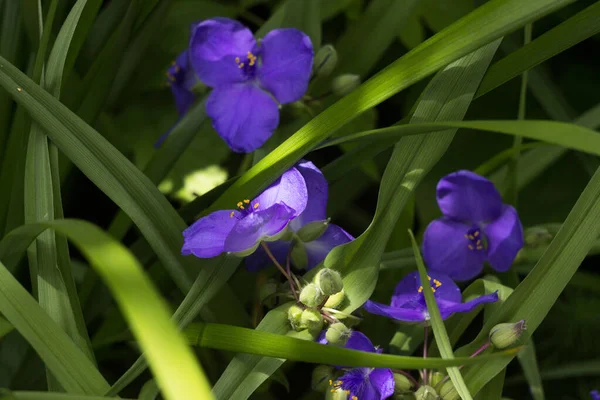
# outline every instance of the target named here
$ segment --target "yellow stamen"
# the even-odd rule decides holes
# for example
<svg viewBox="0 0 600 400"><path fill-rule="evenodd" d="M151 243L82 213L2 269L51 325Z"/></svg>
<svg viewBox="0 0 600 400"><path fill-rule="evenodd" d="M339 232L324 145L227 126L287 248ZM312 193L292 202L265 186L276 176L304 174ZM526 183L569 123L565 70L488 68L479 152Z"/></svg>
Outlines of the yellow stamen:
<svg viewBox="0 0 600 400"><path fill-rule="evenodd" d="M259 203L255 203L253 207L255 209L257 209L259 207Z"/></svg>
<svg viewBox="0 0 600 400"><path fill-rule="evenodd" d="M423 291L423 287L421 285L418 289L418 293L421 293Z"/></svg>
<svg viewBox="0 0 600 400"><path fill-rule="evenodd" d="M237 57L236 56L235 61L238 65L240 61L240 59L241 58Z"/></svg>
<svg viewBox="0 0 600 400"><path fill-rule="evenodd" d="M479 231L475 231L474 233L474 237L478 237L479 235Z"/></svg>
<svg viewBox="0 0 600 400"><path fill-rule="evenodd" d="M232 218L234 216L234 212L233 210L230 214L230 218Z"/></svg>
<svg viewBox="0 0 600 400"><path fill-rule="evenodd" d="M250 200L246 199L242 201L246 204L249 204L250 202Z"/></svg>
<svg viewBox="0 0 600 400"><path fill-rule="evenodd" d="M433 287L432 287L431 289L434 294L436 291Z"/></svg>
<svg viewBox="0 0 600 400"><path fill-rule="evenodd" d="M242 202L238 202L237 205L237 207L240 207L244 204Z"/></svg>
<svg viewBox="0 0 600 400"><path fill-rule="evenodd" d="M472 250L475 248L470 244L469 243L468 247L471 251Z"/></svg>
<svg viewBox="0 0 600 400"><path fill-rule="evenodd" d="M238 66L239 69L240 67L240 69L244 67L244 63L240 63Z"/></svg>
<svg viewBox="0 0 600 400"><path fill-rule="evenodd" d="M481 250L484 248L481 246L477 246L477 248L476 246L477 250Z"/></svg>
<svg viewBox="0 0 600 400"><path fill-rule="evenodd" d="M479 246L481 245L481 240L477 240L476 245Z"/></svg>
<svg viewBox="0 0 600 400"><path fill-rule="evenodd" d="M245 208L245 207L241 205L239 208L242 210L246 209Z"/></svg>

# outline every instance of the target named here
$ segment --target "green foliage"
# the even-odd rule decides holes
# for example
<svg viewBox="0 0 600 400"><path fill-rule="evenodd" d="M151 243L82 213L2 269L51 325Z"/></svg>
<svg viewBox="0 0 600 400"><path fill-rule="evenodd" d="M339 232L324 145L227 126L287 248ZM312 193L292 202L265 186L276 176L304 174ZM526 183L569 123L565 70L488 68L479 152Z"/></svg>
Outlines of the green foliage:
<svg viewBox="0 0 600 400"><path fill-rule="evenodd" d="M430 384L445 398L482 399L521 398L525 390L536 400L582 397L600 386L597 337L600 276L593 267L600 250L600 141L597 130L600 125L598 63L593 57L600 30L600 1L548 0L128 0L0 0L0 387L0 398L23 400L132 398L171 399L323 398L310 387L315 363L334 380L343 373L330 365L390 368L410 386L419 368L444 381ZM212 17L238 18L260 38L277 28L297 28L309 35L315 50L335 51L337 62L313 78L303 99L280 107L280 127L262 148L249 155L234 154L217 134L204 110L211 88L197 84L195 102L184 116L178 116L164 75L173 60L188 46L191 23ZM439 178L457 169L471 169L494 182L507 202L515 205L526 228L541 235L527 240L508 274L492 272L463 286L463 300L497 291L500 301L442 321L432 293L424 291L433 334L426 359L415 353L423 344L423 326L398 324L360 310L368 298L387 303L399 279L418 268L424 288L428 284L418 245L427 224L440 215L434 191ZM318 164L329 183L328 216L357 239L333 249L317 267L308 272L285 265L293 273L289 283L274 266L254 274L243 269L243 259L227 253L210 259L182 256L183 230L198 218L255 196L302 158ZM487 343L491 327L522 320L528 323L517 348L468 357ZM314 343L316 334L336 323L328 336L344 344L351 329L360 330L385 351L381 355ZM308 244L325 233L322 220L295 234ZM169 137L157 148L154 143L168 130ZM329 393L328 379L318 387Z"/></svg>

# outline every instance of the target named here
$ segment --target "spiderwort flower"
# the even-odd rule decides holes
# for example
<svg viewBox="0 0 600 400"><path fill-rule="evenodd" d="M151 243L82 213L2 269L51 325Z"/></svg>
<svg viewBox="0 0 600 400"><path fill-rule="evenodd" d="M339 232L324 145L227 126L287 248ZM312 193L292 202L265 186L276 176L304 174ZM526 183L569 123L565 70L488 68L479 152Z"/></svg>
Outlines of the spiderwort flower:
<svg viewBox="0 0 600 400"><path fill-rule="evenodd" d="M225 18L214 18L193 25L189 49L191 63L200 80L214 89L207 100L206 111L216 131L227 143L234 152L250 152L261 146L272 134L279 122L279 105L297 101L303 96L307 89L313 62L313 48L309 37L295 28L277 29L269 32L258 44L254 38L251 31L239 22Z"/></svg>
<svg viewBox="0 0 600 400"><path fill-rule="evenodd" d="M307 189L303 177L296 168L291 168L257 197L251 201L247 199L237 203L238 210L222 210L216 211L198 220L183 232L184 240L182 251L183 255L193 254L200 258L208 258L216 256L224 252L229 252L244 256L254 251L259 245L261 241L272 241L277 239L284 231L289 222L303 212L307 205Z"/></svg>
<svg viewBox="0 0 600 400"><path fill-rule="evenodd" d="M363 305L364 309L370 313L385 316L397 320L407 322L424 322L430 319L426 304L418 271L414 271L403 278L396 287L389 306L369 300ZM481 296L463 303L460 289L449 277L438 272L430 271L428 278L443 320L447 318L456 312L469 312L481 304L494 302L498 300L497 292Z"/></svg>
<svg viewBox="0 0 600 400"><path fill-rule="evenodd" d="M591 395L592 400L600 400L600 392L598 390L594 390L590 392L590 397Z"/></svg>
<svg viewBox="0 0 600 400"><path fill-rule="evenodd" d="M192 90L198 80L189 62L188 51L186 50L179 54L175 61L171 65L166 72L167 82L173 95L179 118L183 117L195 100L195 95ZM164 141L170 133L172 129L172 127L161 136L154 147L159 147Z"/></svg>
<svg viewBox="0 0 600 400"><path fill-rule="evenodd" d="M444 216L430 223L426 229L423 241L423 254L425 262L430 270L441 272L458 281L470 279L481 273L485 260L497 271L504 272L509 269L518 252L524 245L523 229L516 210L511 206L502 203L501 197L491 181L470 171L463 170L444 176L437 185L437 202Z"/></svg>
<svg viewBox="0 0 600 400"><path fill-rule="evenodd" d="M315 221L322 221L326 219L326 210L328 194L328 184L322 173L313 163L306 161L301 161L296 167L304 179L307 188L308 198L306 207L300 215L289 223L289 232L296 233L305 225ZM322 261L333 248L355 239L338 225L328 224L327 229L316 239L303 244L307 257L307 268L311 269ZM250 256L246 258L246 268L251 271L257 271L273 263L261 247ZM269 249L280 264L284 265L292 242L288 240L280 240L270 244Z"/></svg>
<svg viewBox="0 0 600 400"><path fill-rule="evenodd" d="M381 400L389 398L394 394L395 382L392 369L384 368L342 368L345 373L340 378L335 381L330 381L333 390L341 389L346 391L349 399L356 400ZM362 333L357 331L353 331L346 343L344 347L348 349L370 352L382 353L382 349L375 348L370 340ZM318 339L318 343L324 344L328 344L324 331Z"/></svg>

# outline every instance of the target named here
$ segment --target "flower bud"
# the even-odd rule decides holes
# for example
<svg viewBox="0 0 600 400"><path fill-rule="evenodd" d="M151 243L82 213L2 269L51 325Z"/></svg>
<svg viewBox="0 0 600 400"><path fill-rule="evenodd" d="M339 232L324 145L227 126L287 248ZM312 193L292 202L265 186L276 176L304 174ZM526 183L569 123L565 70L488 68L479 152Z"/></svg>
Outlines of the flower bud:
<svg viewBox="0 0 600 400"><path fill-rule="evenodd" d="M328 229L329 219L320 221L313 221L302 226L296 233L297 238L304 243L307 243L317 239Z"/></svg>
<svg viewBox="0 0 600 400"><path fill-rule="evenodd" d="M432 387L437 387L437 386L446 376L445 374L435 371L431 376L431 380L430 382Z"/></svg>
<svg viewBox="0 0 600 400"><path fill-rule="evenodd" d="M333 324L327 329L326 334L326 338L329 344L340 346L344 346L348 340L352 332L352 330L342 323L338 322Z"/></svg>
<svg viewBox="0 0 600 400"><path fill-rule="evenodd" d="M297 268L302 269L307 269L308 265L308 258L305 246L302 242L296 240L292 242L291 259L293 263Z"/></svg>
<svg viewBox="0 0 600 400"><path fill-rule="evenodd" d="M301 316L303 312L303 308L297 305L292 305L288 310L288 319L291 325L294 330L300 330L300 324Z"/></svg>
<svg viewBox="0 0 600 400"><path fill-rule="evenodd" d="M313 370L312 377L311 385L312 389L318 392L324 392L330 390L329 381L333 379L335 371L333 367L328 365L319 365Z"/></svg>
<svg viewBox="0 0 600 400"><path fill-rule="evenodd" d="M518 341L523 331L526 330L526 324L525 320L521 320L515 323L502 323L495 326L491 329L489 336L491 342L495 347L499 349L503 349L512 345Z"/></svg>
<svg viewBox="0 0 600 400"><path fill-rule="evenodd" d="M460 400L461 398L454 386L454 385L451 380L448 380L441 386L440 391L440 398L443 400Z"/></svg>
<svg viewBox="0 0 600 400"><path fill-rule="evenodd" d="M321 290L325 296L329 296L341 292L343 288L343 282L340 274L336 271L328 268L324 268L318 272L315 278L315 283Z"/></svg>
<svg viewBox="0 0 600 400"><path fill-rule="evenodd" d="M415 400L415 394L412 392L403 392L405 393L400 393L395 395L393 398L395 400Z"/></svg>
<svg viewBox="0 0 600 400"><path fill-rule="evenodd" d="M409 391L412 387L413 385L411 381L405 376L401 374L395 373L394 374L395 387L394 389L396 394L403 393Z"/></svg>
<svg viewBox="0 0 600 400"><path fill-rule="evenodd" d="M416 400L437 400L438 396L434 388L430 386L426 385L421 385L415 394Z"/></svg>
<svg viewBox="0 0 600 400"><path fill-rule="evenodd" d="M332 83L332 89L333 93L339 96L345 96L351 92L360 85L361 81L359 75L351 74L344 74L335 78Z"/></svg>
<svg viewBox="0 0 600 400"><path fill-rule="evenodd" d="M323 318L321 314L318 310L314 309L306 309L301 313L300 324L301 327L307 329L313 336L317 334L322 330L323 324Z"/></svg>
<svg viewBox="0 0 600 400"><path fill-rule="evenodd" d="M341 291L335 294L331 295L330 295L325 304L324 307L336 309L334 308L338 307L345 299L345 294L343 288Z"/></svg>
<svg viewBox="0 0 600 400"><path fill-rule="evenodd" d="M532 248L538 247L542 245L547 244L551 241L553 236L551 232L545 227L539 226L535 226L526 229L524 233L524 241L526 246Z"/></svg>
<svg viewBox="0 0 600 400"><path fill-rule="evenodd" d="M302 289L299 298L300 302L309 307L316 307L320 305L323 301L325 297L323 293L319 287L315 283L310 283Z"/></svg>
<svg viewBox="0 0 600 400"><path fill-rule="evenodd" d="M335 49L332 45L328 44L323 46L319 49L315 55L314 62L314 66L313 70L316 77L327 77L332 73L336 66L338 59L337 53Z"/></svg>

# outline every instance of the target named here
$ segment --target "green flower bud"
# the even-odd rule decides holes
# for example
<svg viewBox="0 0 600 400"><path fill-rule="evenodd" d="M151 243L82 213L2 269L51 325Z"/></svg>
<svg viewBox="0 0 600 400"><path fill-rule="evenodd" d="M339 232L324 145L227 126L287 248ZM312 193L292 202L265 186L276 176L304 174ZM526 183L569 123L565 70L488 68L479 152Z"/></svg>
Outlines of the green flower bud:
<svg viewBox="0 0 600 400"><path fill-rule="evenodd" d="M441 386L440 391L440 398L443 400L460 400L461 398L454 386L454 384L450 381L452 380L448 380Z"/></svg>
<svg viewBox="0 0 600 400"><path fill-rule="evenodd" d="M325 392L331 389L328 381L332 380L335 372L335 370L332 366L324 365L319 365L313 370L312 377L311 385L312 389L318 392Z"/></svg>
<svg viewBox="0 0 600 400"><path fill-rule="evenodd" d="M332 85L332 89L333 93L339 96L345 96L351 92L360 85L361 81L359 75L349 74L345 74L337 77L333 80Z"/></svg>
<svg viewBox="0 0 600 400"><path fill-rule="evenodd" d="M329 223L329 219L321 221L315 221L308 223L300 228L296 233L297 238L304 243L308 243L317 239L326 231Z"/></svg>
<svg viewBox="0 0 600 400"><path fill-rule="evenodd" d="M303 312L303 308L297 305L292 305L288 310L288 319L291 325L294 330L301 330L300 326L301 316Z"/></svg>
<svg viewBox="0 0 600 400"><path fill-rule="evenodd" d="M323 318L321 314L318 310L314 309L305 309L301 315L300 322L300 326L307 329L313 336L317 334L322 330L323 324Z"/></svg>
<svg viewBox="0 0 600 400"><path fill-rule="evenodd" d="M431 380L430 382L432 387L437 387L437 386L446 376L445 374L435 371L431 376Z"/></svg>
<svg viewBox="0 0 600 400"><path fill-rule="evenodd" d="M502 323L495 326L491 329L489 336L491 342L495 347L499 349L503 349L512 345L516 343L519 339L523 331L526 330L526 324L525 320L521 320L515 323Z"/></svg>
<svg viewBox="0 0 600 400"><path fill-rule="evenodd" d="M437 393L433 387L426 385L424 385L419 387L415 394L416 400L436 400L439 398L438 397Z"/></svg>
<svg viewBox="0 0 600 400"><path fill-rule="evenodd" d="M310 283L302 289L299 298L300 302L309 307L316 307L320 305L323 301L325 297L321 290L316 284Z"/></svg>
<svg viewBox="0 0 600 400"><path fill-rule="evenodd" d="M318 272L315 278L315 283L321 290L325 296L329 296L341 292L343 288L343 282L340 274L336 271L328 268L324 268Z"/></svg>
<svg viewBox="0 0 600 400"><path fill-rule="evenodd" d="M342 323L338 322L333 324L327 329L326 334L326 339L330 344L340 346L344 346L349 338L352 332L352 330Z"/></svg>
<svg viewBox="0 0 600 400"><path fill-rule="evenodd" d="M411 381L405 376L401 374L395 373L394 372L395 389L394 387L395 393L399 394L410 391L413 385Z"/></svg>
<svg viewBox="0 0 600 400"><path fill-rule="evenodd" d="M401 393L397 394L392 398L395 400L416 400L415 395L413 392L404 392L406 393Z"/></svg>
<svg viewBox="0 0 600 400"><path fill-rule="evenodd" d="M328 44L321 47L317 52L314 59L314 68L313 68L315 76L322 77L329 76L336 66L338 59L337 53L334 47Z"/></svg>
<svg viewBox="0 0 600 400"><path fill-rule="evenodd" d="M542 245L547 244L551 241L553 236L547 228L537 226L539 227L531 227L526 229L524 233L524 241L526 246L532 248L538 247Z"/></svg>
<svg viewBox="0 0 600 400"><path fill-rule="evenodd" d="M302 242L295 240L292 244L291 259L293 264L298 268L303 269L307 269L308 265L308 258L305 246Z"/></svg>
<svg viewBox="0 0 600 400"><path fill-rule="evenodd" d="M330 295L325 304L324 307L329 308L335 309L337 307L345 300L345 294L343 288L341 291L335 294L331 295Z"/></svg>

